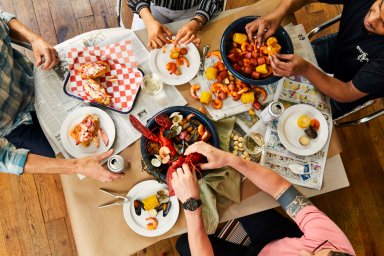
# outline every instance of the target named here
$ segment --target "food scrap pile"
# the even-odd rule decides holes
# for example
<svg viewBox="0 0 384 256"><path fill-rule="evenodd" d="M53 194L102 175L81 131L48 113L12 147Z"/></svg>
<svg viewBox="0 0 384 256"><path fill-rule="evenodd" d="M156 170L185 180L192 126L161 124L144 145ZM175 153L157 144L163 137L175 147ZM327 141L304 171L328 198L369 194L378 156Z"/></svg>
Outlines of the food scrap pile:
<svg viewBox="0 0 384 256"><path fill-rule="evenodd" d="M307 115L303 114L305 115L301 115L298 120L297 123L300 128L305 128L304 133L305 131L305 135L301 136L299 140L300 144L304 146L307 146L309 143L311 138L312 139L316 139L318 134L317 133L320 127L320 123L316 118L312 119Z"/></svg>
<svg viewBox="0 0 384 256"><path fill-rule="evenodd" d="M240 33L235 33L233 36L232 46L227 56L229 60L233 67L233 69L250 78L255 79L263 79L273 74L272 69L270 62L269 56L280 53L281 47L276 38L277 37L269 37L266 41L266 45L263 45L258 49L255 44L249 42L247 35Z"/></svg>
<svg viewBox="0 0 384 256"><path fill-rule="evenodd" d="M76 145L80 145L86 147L88 147L93 140L97 148L100 146L100 137L106 146L108 145L109 141L108 136L100 126L99 119L96 115L88 114L80 123L76 124L71 128L69 132L71 137L75 140Z"/></svg>
<svg viewBox="0 0 384 256"><path fill-rule="evenodd" d="M82 65L78 69L78 73L82 78L86 79L86 83L84 85L84 90L94 101L98 103L106 106L110 105L111 101L111 96L107 93L105 88L97 81L94 79L100 77L104 75L110 71L110 67L107 62L103 61L95 61L97 62L86 63ZM108 81L112 82L116 80L116 77L111 77Z"/></svg>
<svg viewBox="0 0 384 256"><path fill-rule="evenodd" d="M160 190L156 193L142 200L137 200L139 199L134 200L134 206L135 212L139 217L143 210L149 215L146 219L146 228L149 230L155 230L158 225L158 221L156 217L158 213L162 211L163 218L167 216L171 207L171 204L169 196L169 191L165 189Z"/></svg>
<svg viewBox="0 0 384 256"><path fill-rule="evenodd" d="M166 69L168 70L169 74L173 74L178 76L182 75L182 73L179 67L183 66L184 65L189 68L190 64L188 58L185 56L189 53L187 47L178 47L177 45L173 45L173 47L170 52L170 55L169 55L172 60L166 64ZM165 55L167 52L167 48L168 44L164 46L163 45L162 51Z"/></svg>
<svg viewBox="0 0 384 256"><path fill-rule="evenodd" d="M267 93L265 89L257 86L252 86L237 79L228 71L223 62L219 51L214 51L209 53L208 53L206 57L216 56L219 60L213 66L206 68L205 74L208 80L214 81L210 87L210 91L205 91L201 92L199 97L197 93L200 89L200 85L196 84L191 87L190 92L193 98L206 105L211 104L212 107L216 109L221 109L223 106L223 101L228 98L232 98L232 100L237 101L241 100L242 104L252 104L253 109L260 110L261 105L259 98L261 102L265 101L267 97Z"/></svg>

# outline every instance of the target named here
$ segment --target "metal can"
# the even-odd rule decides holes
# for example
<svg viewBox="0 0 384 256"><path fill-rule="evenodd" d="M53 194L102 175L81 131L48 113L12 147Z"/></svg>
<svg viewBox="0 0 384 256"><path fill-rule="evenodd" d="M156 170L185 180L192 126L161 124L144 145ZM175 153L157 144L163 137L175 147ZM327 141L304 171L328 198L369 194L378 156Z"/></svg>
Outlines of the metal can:
<svg viewBox="0 0 384 256"><path fill-rule="evenodd" d="M283 104L277 101L272 101L260 114L260 118L262 121L262 122L266 124L277 118L283 113L284 109L284 108Z"/></svg>
<svg viewBox="0 0 384 256"><path fill-rule="evenodd" d="M108 158L107 165L110 171L116 173L121 173L125 171L126 167L126 162L123 157L122 157L118 155L114 155Z"/></svg>

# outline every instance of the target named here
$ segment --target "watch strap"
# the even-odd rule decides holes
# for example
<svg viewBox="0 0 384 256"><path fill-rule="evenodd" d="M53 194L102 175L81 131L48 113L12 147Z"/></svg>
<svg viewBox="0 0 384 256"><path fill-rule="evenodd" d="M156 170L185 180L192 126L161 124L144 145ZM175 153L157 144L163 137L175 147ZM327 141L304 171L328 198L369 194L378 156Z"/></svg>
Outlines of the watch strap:
<svg viewBox="0 0 384 256"><path fill-rule="evenodd" d="M194 17L189 20L191 21L196 21L197 22L199 26L199 30L201 30L204 25L205 24L198 19L199 18Z"/></svg>
<svg viewBox="0 0 384 256"><path fill-rule="evenodd" d="M191 197L192 198L188 198L183 204L182 202L183 209L190 211L194 211L199 208L202 204L202 201L199 199L198 199Z"/></svg>

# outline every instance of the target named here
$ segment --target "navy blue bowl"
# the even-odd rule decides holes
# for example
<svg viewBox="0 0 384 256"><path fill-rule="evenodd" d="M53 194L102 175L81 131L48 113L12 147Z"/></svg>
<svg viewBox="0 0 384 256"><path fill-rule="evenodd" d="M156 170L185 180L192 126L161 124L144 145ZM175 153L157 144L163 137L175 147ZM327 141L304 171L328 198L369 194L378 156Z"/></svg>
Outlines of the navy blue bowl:
<svg viewBox="0 0 384 256"><path fill-rule="evenodd" d="M236 78L246 83L253 85L265 85L273 83L282 78L274 76L273 75L263 79L254 79L247 77L233 69L232 65L227 57L228 53L232 46L233 38L234 33L242 33L246 34L245 25L255 20L259 16L245 16L231 23L223 33L220 45L220 51L223 61L229 72L233 74ZM282 48L280 53L287 54L293 54L293 47L292 42L288 34L284 28L280 26L274 35L277 39Z"/></svg>
<svg viewBox="0 0 384 256"><path fill-rule="evenodd" d="M203 124L207 128L211 135L208 141L208 143L212 145L217 148L220 148L220 143L219 136L215 127L208 117L199 111L193 108L184 106L177 106L173 107L170 107L160 111L155 116L148 120L146 127L150 130L154 130L153 129L160 126L155 122L155 117L160 114L165 114L169 116L170 115L175 112L180 112L185 118L190 114L196 114L193 118L197 120ZM144 157L148 155L146 148L146 143L147 139L143 136L141 138L141 153L143 157L143 160L146 165L148 169L153 168L151 164L151 158ZM163 172L152 172L151 174L156 178L166 184L166 171Z"/></svg>

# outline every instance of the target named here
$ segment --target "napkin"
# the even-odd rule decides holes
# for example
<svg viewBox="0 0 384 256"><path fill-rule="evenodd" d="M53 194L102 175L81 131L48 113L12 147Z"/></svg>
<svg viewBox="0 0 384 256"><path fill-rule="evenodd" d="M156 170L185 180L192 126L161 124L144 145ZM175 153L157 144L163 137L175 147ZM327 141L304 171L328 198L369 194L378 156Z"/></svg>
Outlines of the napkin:
<svg viewBox="0 0 384 256"><path fill-rule="evenodd" d="M203 206L202 214L205 227L207 234L214 234L219 223L219 212L225 209L234 202L239 204L240 200L240 196L241 176L237 171L229 167L225 167L213 170L205 170L209 173L199 180L200 194ZM220 140L221 149L228 151L229 147L230 137L235 121L236 117L230 117L213 123L215 124Z"/></svg>

